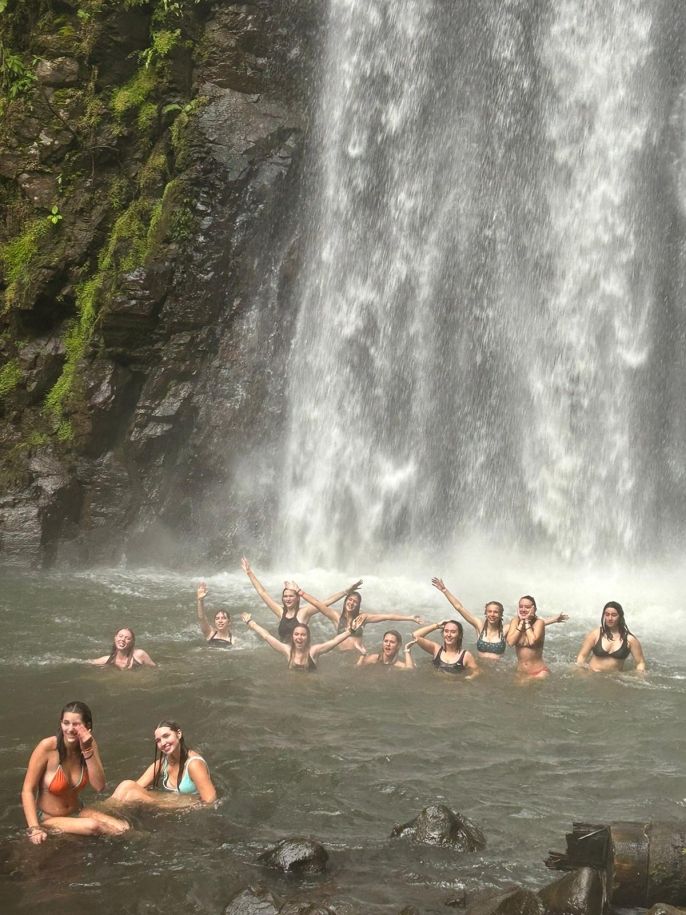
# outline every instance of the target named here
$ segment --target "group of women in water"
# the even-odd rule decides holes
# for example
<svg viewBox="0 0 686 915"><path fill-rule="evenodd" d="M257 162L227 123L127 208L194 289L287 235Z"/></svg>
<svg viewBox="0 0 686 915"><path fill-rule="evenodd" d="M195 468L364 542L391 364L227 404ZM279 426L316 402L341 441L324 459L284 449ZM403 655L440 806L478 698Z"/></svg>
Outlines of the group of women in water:
<svg viewBox="0 0 686 915"><path fill-rule="evenodd" d="M359 581L321 601L291 581L284 582L280 604L267 592L244 557L242 567L259 596L278 619L276 635L255 621L250 613L240 614L245 625L285 659L290 670L308 672L316 671L318 657L335 649L358 652L357 667L377 665L404 671L416 668L412 652L415 645L431 656L433 667L444 673L462 675L467 681L480 675L483 666L499 661L510 647L516 651L518 676L521 681L544 679L550 672L543 659L546 626L567 620L564 613L540 619L533 596L520 597L515 617L505 624L503 604L489 600L482 619L469 612L438 577L431 581L476 634L475 652L463 648L464 626L454 618L426 625L418 615L363 613ZM206 761L196 750L187 747L181 727L174 720L161 720L154 732L154 759L138 779L121 781L102 810L80 807L79 793L89 784L99 792L105 788L104 768L92 730L92 714L85 702L71 702L62 710L57 734L41 741L31 755L21 795L29 840L40 845L52 831L84 835L120 835L130 828L124 812L132 805L178 808L192 803L212 804L217 798ZM628 629L621 604L610 600L603 608L600 625L586 635L576 659L577 666L600 672L620 671L631 656L638 672L647 667L640 642ZM110 653L88 663L127 670L156 665L147 652L135 646L135 633L128 627L117 630ZM231 648L234 644L230 613L222 608L216 612L211 625L205 611L206 585L202 581L197 589L197 619L208 647ZM387 621L410 622L419 625L405 646L398 630L387 629L376 652L368 652L363 643L364 626ZM334 625L335 634L324 642L312 643L309 621L318 612ZM440 630L440 642L427 637ZM343 599L341 612L332 606Z"/></svg>

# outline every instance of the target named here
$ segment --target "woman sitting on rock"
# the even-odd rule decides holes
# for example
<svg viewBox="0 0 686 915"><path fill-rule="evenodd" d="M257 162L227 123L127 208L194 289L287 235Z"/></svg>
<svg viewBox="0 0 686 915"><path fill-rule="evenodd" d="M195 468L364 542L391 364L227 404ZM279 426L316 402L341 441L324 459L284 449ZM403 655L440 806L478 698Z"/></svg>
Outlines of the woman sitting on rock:
<svg viewBox="0 0 686 915"><path fill-rule="evenodd" d="M126 780L119 784L112 795L112 799L123 804L135 804L171 808L213 803L217 796L206 761L197 751L187 746L180 726L173 720L165 719L159 723L154 732L155 749L153 762L136 781Z"/></svg>
<svg viewBox="0 0 686 915"><path fill-rule="evenodd" d="M307 624L312 616L319 611L323 613L336 624L339 618L335 612L330 610L330 606L345 596L349 591L361 586L362 582L358 581L348 589L337 592L322 602L308 594L294 582L286 581L282 593L282 601L281 606L269 595L254 573L247 558L243 557L241 561L241 565L259 596L271 611L279 618L278 635L281 642L289 644L293 630L298 623ZM308 602L305 606L301 607L300 602L301 598Z"/></svg>
<svg viewBox="0 0 686 915"><path fill-rule="evenodd" d="M214 616L214 626L210 625L205 612L204 600L208 592L205 582L201 581L197 588L197 616L200 627L208 646L222 648L232 648L234 643L231 627L230 613L223 609L219 609Z"/></svg>
<svg viewBox="0 0 686 915"><path fill-rule="evenodd" d="M288 658L288 668L295 671L309 673L316 671L317 667L316 660L319 655L330 651L354 633L354 626L332 638L324 643L312 644L310 630L306 624L297 623L293 630L289 644L285 644L273 636L265 629L254 621L250 613L242 613L242 618L246 625L276 651Z"/></svg>
<svg viewBox="0 0 686 915"><path fill-rule="evenodd" d="M75 701L65 705L61 712L57 735L42 740L33 751L28 766L21 794L29 841L36 845L44 842L50 834L100 835L120 835L129 829L129 823L90 808L81 808L79 794L89 785L98 792L105 788L105 775L97 744L92 733L92 713L84 702Z"/></svg>
<svg viewBox="0 0 686 915"><path fill-rule="evenodd" d="M469 680L479 675L481 671L475 659L469 651L462 649L463 633L463 627L459 622L452 620L446 620L439 623L432 623L417 630L412 634L416 642L423 650L432 655L434 667L442 672L452 674L466 674L465 679ZM426 638L429 633L439 629L443 631L443 643L439 644Z"/></svg>
<svg viewBox="0 0 686 915"><path fill-rule="evenodd" d="M357 662L357 666L379 665L386 667L403 670L415 670L415 665L411 653L411 647L417 642L411 641L404 648L404 661L400 656L400 650L402 646L402 636L395 630L390 630L384 633L380 650L376 653L367 654L360 657Z"/></svg>
<svg viewBox="0 0 686 915"><path fill-rule="evenodd" d="M443 593L449 602L454 608L474 629L477 635L476 649L479 657L488 660L498 660L504 655L507 645L505 633L508 627L503 625L504 608L501 602L495 601L489 601L484 607L484 619L480 620L463 606L459 599L452 594L445 585L442 579L434 577L432 581L433 586ZM556 623L561 623L568 619L568 614L560 613L542 620L545 626Z"/></svg>
<svg viewBox="0 0 686 915"><path fill-rule="evenodd" d="M634 661L636 670L642 672L646 670L646 662L640 642L628 629L621 604L611 600L603 608L600 627L592 630L584 639L576 661L577 665L599 672L622 671L626 660L630 655Z"/></svg>
<svg viewBox="0 0 686 915"><path fill-rule="evenodd" d="M111 654L87 662L96 666L112 666L122 670L132 670L139 669L145 666L153 667L157 666L146 651L135 647L135 633L129 628L122 628L115 633Z"/></svg>

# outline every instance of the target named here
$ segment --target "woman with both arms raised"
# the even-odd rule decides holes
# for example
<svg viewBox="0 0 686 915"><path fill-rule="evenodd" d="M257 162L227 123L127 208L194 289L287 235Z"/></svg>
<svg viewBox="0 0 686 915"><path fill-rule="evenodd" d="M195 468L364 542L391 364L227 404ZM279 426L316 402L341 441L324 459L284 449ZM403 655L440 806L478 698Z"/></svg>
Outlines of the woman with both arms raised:
<svg viewBox="0 0 686 915"><path fill-rule="evenodd" d="M463 626L455 620L445 620L441 622L429 624L415 631L412 636L416 642L423 650L432 655L434 667L442 672L452 674L460 674L467 673L465 680L472 680L482 672L473 656L469 651L462 649L463 633ZM443 643L439 644L432 640L425 638L429 633L439 629L443 631Z"/></svg>
<svg viewBox="0 0 686 915"><path fill-rule="evenodd" d="M279 619L278 635L281 642L289 644L294 627L298 624L307 624L312 616L318 612L322 612L334 622L338 622L338 615L330 610L330 605L338 601L351 591L360 586L362 582L358 581L348 589L339 591L322 602L308 594L294 582L286 581L282 593L282 601L281 606L271 597L254 573L247 558L243 557L241 561L241 566L261 599ZM300 605L301 598L308 602L304 607Z"/></svg>
<svg viewBox="0 0 686 915"><path fill-rule="evenodd" d="M374 623L392 621L422 623L423 619L418 615L410 615L393 613L377 614L361 613L362 595L354 588L347 592L341 613L331 608L327 608L327 613L321 605L319 610L336 624L338 634L354 625L355 633L349 641L342 643L338 648L343 651L357 650L364 654L363 637L363 627L368 623Z"/></svg>
<svg viewBox="0 0 686 915"><path fill-rule="evenodd" d="M330 651L346 639L353 635L355 630L353 626L328 641L312 645L310 630L306 623L297 623L293 629L289 644L284 643L269 633L266 629L255 622L250 613L243 613L241 616L246 625L276 651L284 655L288 660L288 669L309 674L317 670L316 660L319 655Z"/></svg>
<svg viewBox="0 0 686 915"><path fill-rule="evenodd" d="M484 609L484 620L480 620L463 606L459 599L452 594L445 585L442 579L434 577L432 581L433 586L443 593L453 607L474 629L477 635L476 649L479 657L488 660L497 660L504 655L507 643L504 632L508 628L503 625L504 608L501 602L495 601L487 602ZM568 619L568 614L560 613L542 620L545 626L557 623L561 623Z"/></svg>

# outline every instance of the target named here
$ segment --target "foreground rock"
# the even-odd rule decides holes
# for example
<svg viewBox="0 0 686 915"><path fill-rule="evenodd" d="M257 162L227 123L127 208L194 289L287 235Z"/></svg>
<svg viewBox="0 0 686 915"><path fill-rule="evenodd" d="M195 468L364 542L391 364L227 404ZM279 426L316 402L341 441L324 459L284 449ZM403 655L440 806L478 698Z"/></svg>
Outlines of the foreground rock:
<svg viewBox="0 0 686 915"><path fill-rule="evenodd" d="M423 809L415 819L404 824L395 826L391 833L391 837L409 838L420 844L436 846L449 846L460 852L472 852L485 848L486 844L485 838L480 828L465 817L443 805L433 805Z"/></svg>
<svg viewBox="0 0 686 915"><path fill-rule="evenodd" d="M519 887L515 887L502 892L485 891L476 895L466 909L465 915L543 915L544 911L543 903L536 893Z"/></svg>
<svg viewBox="0 0 686 915"><path fill-rule="evenodd" d="M290 902L285 904L264 887L249 887L237 894L223 910L224 915L336 915L336 909L316 903L302 902Z"/></svg>
<svg viewBox="0 0 686 915"><path fill-rule="evenodd" d="M329 856L325 848L319 843L310 839L298 837L282 840L275 846L259 856L258 860L261 864L278 869L286 873L303 873L307 874L322 873L326 868Z"/></svg>
<svg viewBox="0 0 686 915"><path fill-rule="evenodd" d="M545 908L547 915L602 915L606 905L606 892L604 879L600 872L589 867L584 867L567 874L558 880L543 888L538 894Z"/></svg>

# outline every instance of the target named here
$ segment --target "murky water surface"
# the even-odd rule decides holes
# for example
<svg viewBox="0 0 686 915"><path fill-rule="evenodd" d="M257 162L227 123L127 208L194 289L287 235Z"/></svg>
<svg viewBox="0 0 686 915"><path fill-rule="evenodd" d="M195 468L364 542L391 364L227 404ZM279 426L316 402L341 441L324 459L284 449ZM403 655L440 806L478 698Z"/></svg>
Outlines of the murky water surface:
<svg viewBox="0 0 686 915"><path fill-rule="evenodd" d="M659 572L598 583L547 571L547 590L534 590L543 613L565 609L573 616L566 625L549 627L546 654L554 675L547 682L515 689L511 657L474 683L459 682L431 671L428 656L417 650L418 672L411 674L354 669L350 652L323 656L317 676L289 674L281 658L236 624L240 642L233 652L205 648L194 621L194 582L161 572L107 572L49 576L5 574L0 601L4 661L0 675L2 884L3 911L32 912L45 905L51 913L217 912L244 886L261 882L285 898L324 900L341 912L390 913L412 903L422 912L440 912L458 890L520 882L535 888L552 878L541 862L550 849L564 850L564 834L573 822L684 817L683 723L686 710L686 666L683 655L681 583ZM37 849L24 839L19 793L28 757L39 739L55 732L60 706L77 697L91 705L110 790L123 778L137 777L151 760L153 726L163 717L177 718L193 745L207 758L221 797L216 808L176 814L136 814L134 833L119 840L53 838ZM581 675L571 665L584 633L596 624L604 599L624 599L629 623L643 642L651 669L648 677ZM432 802L444 802L480 823L489 843L483 852L458 858L448 850L419 848L389 837L390 830ZM257 855L277 839L300 833L319 838L331 852L329 874L302 882L282 879L256 865ZM424 613L429 620L449 616L449 607L424 576L365 580L365 610ZM106 653L115 628L129 624L160 668L132 673L87 668L82 661ZM240 573L209 577L209 611L222 602L236 612L247 608L272 629L276 622ZM479 583L460 594L476 610L486 598L500 596L511 611L525 586L503 570L487 595ZM323 595L349 582L347 576L304 571L300 583ZM368 627L366 644L375 645L386 626ZM322 621L314 625L316 639L329 638L331 627ZM278 595L281 576L264 576L271 591Z"/></svg>

